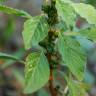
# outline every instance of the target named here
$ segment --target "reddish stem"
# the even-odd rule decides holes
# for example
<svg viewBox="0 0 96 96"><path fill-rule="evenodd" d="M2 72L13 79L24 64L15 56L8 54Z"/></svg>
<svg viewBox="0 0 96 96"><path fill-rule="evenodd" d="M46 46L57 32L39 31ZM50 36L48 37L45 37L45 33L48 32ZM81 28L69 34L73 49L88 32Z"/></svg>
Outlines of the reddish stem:
<svg viewBox="0 0 96 96"><path fill-rule="evenodd" d="M50 65L50 71L49 84L49 88L51 95L52 96L57 96L57 91L54 87L53 82L53 67L50 63L51 63L51 54L48 54L47 57Z"/></svg>

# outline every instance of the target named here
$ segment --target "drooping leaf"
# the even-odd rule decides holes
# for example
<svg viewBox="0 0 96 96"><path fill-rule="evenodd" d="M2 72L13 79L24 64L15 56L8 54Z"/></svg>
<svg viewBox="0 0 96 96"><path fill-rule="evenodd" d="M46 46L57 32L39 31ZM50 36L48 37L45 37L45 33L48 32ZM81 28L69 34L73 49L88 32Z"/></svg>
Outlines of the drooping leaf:
<svg viewBox="0 0 96 96"><path fill-rule="evenodd" d="M42 87L48 82L50 73L49 66L48 62L46 58L42 52L36 52L32 53L28 56L26 60L25 71L25 84L26 82L24 92L27 93L32 93L36 91Z"/></svg>
<svg viewBox="0 0 96 96"><path fill-rule="evenodd" d="M81 30L79 33L83 36L84 36L88 39L94 41L96 41L96 27L91 27L93 28L85 29Z"/></svg>
<svg viewBox="0 0 96 96"><path fill-rule="evenodd" d="M3 5L0 4L0 11L8 14L14 14L14 15L23 17L27 18L31 18L31 15L26 12L25 11L16 9Z"/></svg>
<svg viewBox="0 0 96 96"><path fill-rule="evenodd" d="M58 42L58 49L61 55L65 65L69 68L72 73L76 76L78 80L82 80L84 75L84 71L86 62L86 58L85 54L81 49L80 45L74 38L62 36L60 34Z"/></svg>
<svg viewBox="0 0 96 96"><path fill-rule="evenodd" d="M96 9L92 6L88 4L78 3L71 3L71 5L74 9L76 13L80 15L80 16L84 18L89 22L87 23L94 24L96 25Z"/></svg>
<svg viewBox="0 0 96 96"><path fill-rule="evenodd" d="M6 59L5 61L4 59L4 62L0 67L2 70L10 66L16 62L16 61L12 59L8 60L10 59ZM12 55L14 56L19 59L20 59L24 56L25 52L25 50L23 49L21 49L17 51Z"/></svg>
<svg viewBox="0 0 96 96"><path fill-rule="evenodd" d="M34 17L26 21L24 25L23 38L26 50L27 49L28 49L32 47L32 45L36 45L46 37L48 33L48 27L49 29L47 22L43 16L37 16L35 17Z"/></svg>
<svg viewBox="0 0 96 96"><path fill-rule="evenodd" d="M4 53L0 52L0 59L9 59L17 61L24 63L24 62L21 61L18 57Z"/></svg>
<svg viewBox="0 0 96 96"><path fill-rule="evenodd" d="M57 0L56 2L56 6L58 13L59 17L68 25L66 26L74 26L75 24L76 19L76 15L73 8L68 4L62 0ZM66 1L67 0L65 0L65 1Z"/></svg>

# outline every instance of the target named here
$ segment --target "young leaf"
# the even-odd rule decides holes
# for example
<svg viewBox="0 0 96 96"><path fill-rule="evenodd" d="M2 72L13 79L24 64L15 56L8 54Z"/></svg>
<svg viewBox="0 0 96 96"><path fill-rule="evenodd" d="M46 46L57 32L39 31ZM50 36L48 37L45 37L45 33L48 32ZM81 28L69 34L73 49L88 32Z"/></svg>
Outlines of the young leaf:
<svg viewBox="0 0 96 96"><path fill-rule="evenodd" d="M48 33L48 27L49 29L47 22L43 16L37 16L35 17L34 17L26 21L24 25L23 38L26 50L27 49L28 49L32 47L32 45L36 45L46 37Z"/></svg>
<svg viewBox="0 0 96 96"><path fill-rule="evenodd" d="M71 6L75 9L75 13L76 11L80 16L84 18L91 24L95 24L96 26L96 9L92 6L88 4L78 3L71 3Z"/></svg>
<svg viewBox="0 0 96 96"><path fill-rule="evenodd" d="M22 10L15 9L10 7L8 7L4 5L1 5L0 3L0 11L8 14L13 14L17 16L25 17L26 18L31 18L31 15L26 12Z"/></svg>
<svg viewBox="0 0 96 96"><path fill-rule="evenodd" d="M62 36L60 34L58 42L58 49L66 66L68 66L68 67L72 73L76 76L78 80L82 80L84 75L84 71L86 62L86 58L85 54L81 49L80 45L74 38Z"/></svg>
<svg viewBox="0 0 96 96"><path fill-rule="evenodd" d="M56 6L58 13L59 17L61 17L61 18L67 25L68 26L74 26L75 24L76 19L76 15L73 8L68 4L65 2L61 0L57 0L56 2Z"/></svg>
<svg viewBox="0 0 96 96"><path fill-rule="evenodd" d="M26 82L25 86L24 93L32 93L36 91L42 87L48 82L50 73L49 66L48 62L45 56L44 57L44 53L40 52L36 52L32 53L28 56L26 60L25 71L25 82L26 80L25 84Z"/></svg>
<svg viewBox="0 0 96 96"><path fill-rule="evenodd" d="M96 27L93 27L89 29L84 29L80 31L80 33L83 37L84 36L90 40L95 41L96 41Z"/></svg>

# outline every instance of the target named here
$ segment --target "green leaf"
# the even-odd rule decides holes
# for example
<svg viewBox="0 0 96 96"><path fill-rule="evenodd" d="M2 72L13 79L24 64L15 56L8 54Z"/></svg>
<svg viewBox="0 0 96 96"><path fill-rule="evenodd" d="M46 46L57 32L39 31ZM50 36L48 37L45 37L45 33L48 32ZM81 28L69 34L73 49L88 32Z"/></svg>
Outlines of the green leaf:
<svg viewBox="0 0 96 96"><path fill-rule="evenodd" d="M72 78L71 74L68 75L63 72L58 71L60 72L59 73L63 76L66 81L67 85L65 88L64 93L65 95L63 96L65 96L67 92L69 93L68 96L86 96L85 93L86 95L86 91L84 90L88 90L89 87L90 89L90 85L89 85L85 83L74 80ZM67 91L66 92L66 90L67 90Z"/></svg>
<svg viewBox="0 0 96 96"><path fill-rule="evenodd" d="M58 49L61 55L65 65L68 66L68 67L72 73L76 76L78 80L82 80L84 76L84 71L86 62L86 58L85 54L81 49L80 45L74 38L62 36L60 34L58 42Z"/></svg>
<svg viewBox="0 0 96 96"><path fill-rule="evenodd" d="M0 3L0 11L8 14L13 14L17 16L21 16L27 18L31 18L31 15L26 12L22 10L15 9L10 7L8 7L4 5L1 5Z"/></svg>
<svg viewBox="0 0 96 96"><path fill-rule="evenodd" d="M59 17L68 25L66 26L74 26L75 24L76 19L76 15L73 8L68 4L62 0L57 0L56 2L56 6L58 13Z"/></svg>
<svg viewBox="0 0 96 96"><path fill-rule="evenodd" d="M19 58L12 55L11 55L4 53L0 52L0 59L9 59L17 61L24 63L25 62L22 62Z"/></svg>
<svg viewBox="0 0 96 96"><path fill-rule="evenodd" d="M96 25L96 9L92 6L88 4L78 3L71 3L70 5L74 8L76 13L77 13L82 17L84 18L89 22L87 23L94 24Z"/></svg>
<svg viewBox="0 0 96 96"><path fill-rule="evenodd" d="M48 62L44 54L45 53L39 52L35 52L33 53L32 53L28 56L26 60L25 71L25 84L26 82L25 86L24 93L32 93L36 91L42 87L48 82L50 73L49 66Z"/></svg>
<svg viewBox="0 0 96 96"><path fill-rule="evenodd" d="M81 30L79 33L83 36L84 36L88 39L94 41L96 41L96 27L91 27L93 28L85 29Z"/></svg>
<svg viewBox="0 0 96 96"><path fill-rule="evenodd" d="M38 16L34 17L26 21L24 25L23 38L26 50L27 49L28 49L32 47L32 45L38 45L38 43L44 39L48 34L48 27L49 29L47 22L43 16Z"/></svg>
<svg viewBox="0 0 96 96"><path fill-rule="evenodd" d="M8 67L9 67L15 63L16 61L12 59L8 60L10 59L6 59L5 61L4 59L4 63L0 66L0 68L3 70ZM12 56L16 57L17 58L18 56L19 60L24 56L25 52L25 50L23 49L19 49L21 50L17 50Z"/></svg>
<svg viewBox="0 0 96 96"><path fill-rule="evenodd" d="M88 23L93 24L95 24L96 26L96 10L92 5L81 3L73 3L72 1L68 0L69 1L65 0L57 0L57 2L62 2L63 3L59 5L61 5L64 6L60 8L65 8L63 7L66 5L63 5L64 3L69 5L70 7L74 7L73 8L77 14L78 14L82 17L86 19L88 22ZM58 10L60 11L62 9ZM70 20L71 19L67 20L70 21ZM67 10L66 7L65 9ZM70 10L69 13L70 15ZM56 3L58 4L60 3ZM71 8L71 10L72 10L72 9Z"/></svg>
<svg viewBox="0 0 96 96"><path fill-rule="evenodd" d="M72 80L67 79L69 80L67 81L69 89L69 93L70 95L68 96L86 96L86 92L85 92L84 88L83 88L76 82Z"/></svg>

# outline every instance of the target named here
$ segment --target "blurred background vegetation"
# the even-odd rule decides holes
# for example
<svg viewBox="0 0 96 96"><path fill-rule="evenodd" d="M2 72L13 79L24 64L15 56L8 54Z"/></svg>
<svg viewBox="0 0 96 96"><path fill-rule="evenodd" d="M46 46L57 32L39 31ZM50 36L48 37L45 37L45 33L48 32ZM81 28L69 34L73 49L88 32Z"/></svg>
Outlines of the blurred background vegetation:
<svg viewBox="0 0 96 96"><path fill-rule="evenodd" d="M0 12L0 51L3 52L9 53L19 57L20 58L24 59L25 58L27 54L25 50L24 51L24 46L22 38L23 22L24 24L25 19L11 15L8 15ZM17 62L15 62L11 60L0 60L0 96L50 96L49 92L43 89L43 88L37 92L33 94L27 95L22 94L22 89L24 86L24 65ZM92 44L94 43L88 41L83 38L81 39L80 39L82 43L83 44L85 49L88 53L87 69L85 73L84 83L85 82L89 84L92 85L90 90L88 92L88 96L96 96L96 44ZM33 16L38 15L41 13L41 7L43 3L44 0L5 0L7 1L3 3L6 5L15 8L22 9L28 12ZM76 23L76 24L78 28L82 28L88 26L85 20L79 17ZM96 0L74 0L72 1L79 2L83 2L91 4L95 7L96 7ZM61 82L61 84L63 80L60 77Z"/></svg>

